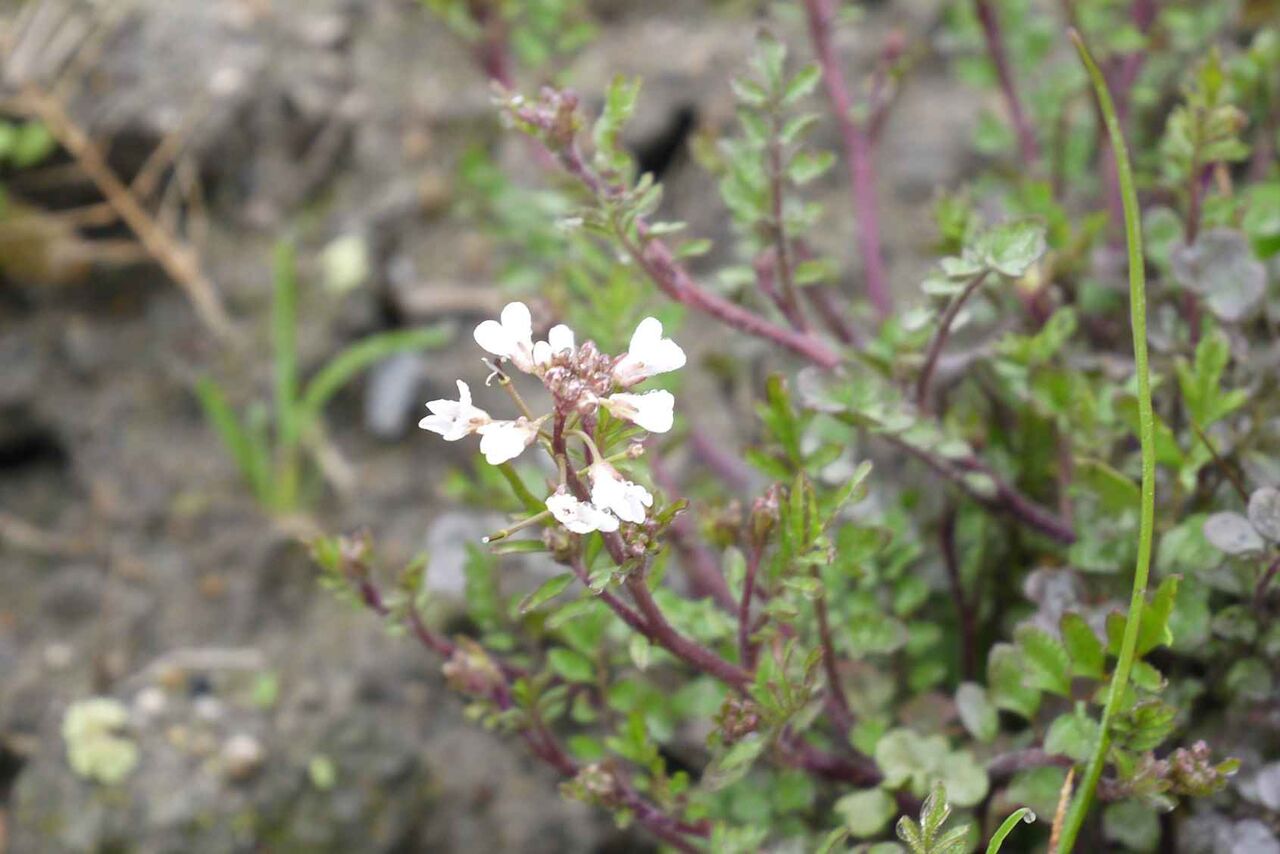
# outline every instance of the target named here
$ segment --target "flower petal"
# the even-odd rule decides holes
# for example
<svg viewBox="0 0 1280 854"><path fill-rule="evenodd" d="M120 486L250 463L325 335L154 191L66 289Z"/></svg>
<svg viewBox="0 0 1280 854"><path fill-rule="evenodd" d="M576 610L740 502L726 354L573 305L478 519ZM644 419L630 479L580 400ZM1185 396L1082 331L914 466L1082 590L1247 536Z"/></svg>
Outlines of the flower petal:
<svg viewBox="0 0 1280 854"><path fill-rule="evenodd" d="M508 357L514 349L512 338L501 323L493 320L486 320L476 327L473 334L474 339L483 349L492 354L501 357Z"/></svg>
<svg viewBox="0 0 1280 854"><path fill-rule="evenodd" d="M516 458L533 442L537 434L537 426L521 419L517 421L495 421L479 427L477 431L481 436L480 448L487 462L496 466Z"/></svg>
<svg viewBox="0 0 1280 854"><path fill-rule="evenodd" d="M665 433L672 428L674 420L674 396L666 390L653 390L643 394L625 393L612 394L601 403L616 416L632 422L650 432Z"/></svg>
<svg viewBox="0 0 1280 854"><path fill-rule="evenodd" d="M556 519L573 533L584 534L596 531L611 532L617 530L619 523L614 516L576 498L562 488L546 499L546 505Z"/></svg>
<svg viewBox="0 0 1280 854"><path fill-rule="evenodd" d="M558 324L549 329L547 342L553 355L566 351L573 352L576 346L575 335L572 329L563 324Z"/></svg>
<svg viewBox="0 0 1280 854"><path fill-rule="evenodd" d="M672 339L662 337L662 325L656 318L648 317L640 322L632 336L628 352L616 364L613 372L615 381L625 387L635 384L651 376L675 370L686 365L686 354Z"/></svg>

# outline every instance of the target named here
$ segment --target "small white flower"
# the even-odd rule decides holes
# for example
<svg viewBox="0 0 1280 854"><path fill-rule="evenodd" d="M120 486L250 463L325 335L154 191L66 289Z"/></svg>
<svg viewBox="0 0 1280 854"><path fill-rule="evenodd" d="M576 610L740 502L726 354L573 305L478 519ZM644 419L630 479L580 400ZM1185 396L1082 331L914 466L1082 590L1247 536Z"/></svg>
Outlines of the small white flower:
<svg viewBox="0 0 1280 854"><path fill-rule="evenodd" d="M533 346L533 362L539 367L545 367L549 365L553 357L565 352L572 354L575 350L576 345L574 332L567 325L559 324L550 329L548 333L548 340L536 342Z"/></svg>
<svg viewBox="0 0 1280 854"><path fill-rule="evenodd" d="M488 463L496 466L518 457L524 450L536 440L543 419L531 422L523 416L513 421L493 421L479 427L477 431L481 436L480 449Z"/></svg>
<svg viewBox="0 0 1280 854"><path fill-rule="evenodd" d="M532 332L532 319L529 309L523 303L513 302L506 305L500 315L501 321L486 320L474 329L474 338L481 347L490 353L510 360L518 369L530 373L534 368Z"/></svg>
<svg viewBox="0 0 1280 854"><path fill-rule="evenodd" d="M628 387L655 375L675 370L685 365L686 357L682 349L672 340L662 337L662 323L655 318L647 317L640 322L632 336L628 351L613 368L613 377L620 386Z"/></svg>
<svg viewBox="0 0 1280 854"><path fill-rule="evenodd" d="M562 487L545 500L546 505L554 517L572 533L585 534L594 531L609 532L616 531L620 525L618 519L608 512L585 502L580 501Z"/></svg>
<svg viewBox="0 0 1280 854"><path fill-rule="evenodd" d="M418 426L423 429L438 433L447 441L457 441L489 424L491 419L488 413L472 405L472 398L468 384L458 379L459 400L455 401L444 399L433 400L426 404L432 414L421 419Z"/></svg>
<svg viewBox="0 0 1280 854"><path fill-rule="evenodd" d="M601 459L589 466L589 474L592 486L591 495L591 503L597 507L610 511L622 521L640 523L644 521L646 509L652 506L653 500L651 493L642 486L627 480L609 463Z"/></svg>
<svg viewBox="0 0 1280 854"><path fill-rule="evenodd" d="M653 390L643 394L625 393L616 393L598 402L615 416L636 424L649 432L664 433L672 429L674 418L674 397L670 392L663 390Z"/></svg>

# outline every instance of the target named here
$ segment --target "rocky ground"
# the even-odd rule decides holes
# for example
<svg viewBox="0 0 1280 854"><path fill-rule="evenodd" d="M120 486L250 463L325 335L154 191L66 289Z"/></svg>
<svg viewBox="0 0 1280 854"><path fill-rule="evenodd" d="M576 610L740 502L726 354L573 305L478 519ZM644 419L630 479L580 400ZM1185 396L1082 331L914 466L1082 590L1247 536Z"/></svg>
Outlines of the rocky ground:
<svg viewBox="0 0 1280 854"><path fill-rule="evenodd" d="M459 455L409 429L422 401L446 390L473 360L464 325L497 302L485 241L452 219L454 163L465 146L482 140L509 147L504 161L522 169L520 146L498 142L486 84L457 38L411 0L139 0L128 4L64 5L100 30L90 74L67 106L74 119L111 144L111 164L132 176L159 141L185 127L183 159L206 198L202 262L243 334L238 347L220 347L206 334L181 291L149 264L41 268L0 282L0 846L15 851L593 851L638 845L586 809L560 800L550 777L515 748L469 726L438 675L440 664L318 588L313 566L284 529L258 512L190 392L194 378L212 372L239 405L270 394L267 322L270 247L280 235L295 235L304 249L304 282L322 277L315 250L340 237L368 249L370 281L345 295L304 286L300 346L306 370L360 335L399 320L456 319L464 326L458 345L424 359L403 360L340 396L327 415L333 442L357 473L352 493L323 503L320 520L331 530L370 525L390 565L431 546L433 583L446 592L459 589L461 545L485 526L446 507L437 488ZM727 77L750 47L754 25L746 4L616 1L599 4L601 37L565 70L567 78L592 97L612 72L642 73L649 83L633 139L652 142L689 106L700 122L725 122L731 113ZM906 292L915 286L931 193L963 173L975 96L925 62L910 81L889 125L881 182L894 280ZM105 788L72 772L60 728L69 705L96 695L122 702L140 762L124 784ZM724 234L724 219L707 182L683 158L668 175L670 213L704 235ZM925 34L932 3L887 4L841 43L851 65L864 67L889 27ZM46 172L13 179L10 189L57 208L93 201L92 189ZM827 236L830 249L851 254L842 178L825 191L839 223Z"/></svg>

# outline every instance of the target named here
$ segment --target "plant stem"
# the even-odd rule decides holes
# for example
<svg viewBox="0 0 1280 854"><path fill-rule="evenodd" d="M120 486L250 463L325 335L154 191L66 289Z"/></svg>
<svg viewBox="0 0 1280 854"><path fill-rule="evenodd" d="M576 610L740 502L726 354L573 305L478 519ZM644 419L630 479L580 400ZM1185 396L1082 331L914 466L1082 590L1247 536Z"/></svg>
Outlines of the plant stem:
<svg viewBox="0 0 1280 854"><path fill-rule="evenodd" d="M916 397L917 406L923 413L927 408L928 387L941 352L947 341L953 324L964 304L981 285L989 274L989 270L985 270L973 277L960 294L954 297L947 306L940 320L938 328L928 348L917 384Z"/></svg>
<svg viewBox="0 0 1280 854"><path fill-rule="evenodd" d="M995 68L997 76L1019 143L1020 155L1025 169L1033 169L1039 161L1039 150L1034 131L1017 92L995 9L990 0L974 0L975 11L981 26L989 57Z"/></svg>
<svg viewBox="0 0 1280 854"><path fill-rule="evenodd" d="M977 673L977 642L974 609L964 591L955 541L956 509L949 505L944 515L940 528L939 536L943 560L950 582L954 602L961 631L962 646L961 653L961 671L966 679L973 679Z"/></svg>
<svg viewBox="0 0 1280 854"><path fill-rule="evenodd" d="M726 660L710 650L680 634L668 621L653 598L642 573L636 572L627 577L625 584L640 613L645 619L648 629L645 634L664 648L696 669L715 677L739 692L744 692L751 681L751 676L745 669Z"/></svg>
<svg viewBox="0 0 1280 854"><path fill-rule="evenodd" d="M822 653L822 659L828 683L828 691L833 721L841 733L848 733L855 721L848 702L838 665L838 661L828 615L825 592L819 570L816 566L812 570L812 576L819 584L821 591L814 602L814 607Z"/></svg>
<svg viewBox="0 0 1280 854"><path fill-rule="evenodd" d="M1138 551L1131 598L1119 654L1101 719L1098 740L1079 787L1066 816L1058 848L1060 854L1072 851L1081 827L1092 803L1109 747L1108 727L1120 706L1135 658L1142 612L1144 608L1153 541L1155 492L1155 451L1154 418L1146 334L1146 302L1144 261L1139 207L1126 143L1104 78L1077 31L1071 30L1071 36L1092 81L1114 151L1124 210L1126 240L1128 251L1131 327L1137 376L1142 475Z"/></svg>
<svg viewBox="0 0 1280 854"><path fill-rule="evenodd" d="M751 614L751 603L754 596L756 579L763 553L763 546L753 546L747 558L742 594L738 609L738 635L739 657L743 667L753 671L755 667L755 648L750 640L751 630L750 622Z"/></svg>
<svg viewBox="0 0 1280 854"><path fill-rule="evenodd" d="M893 312L893 303L883 259L876 194L872 143L866 131L851 115L851 100L848 88L832 45L833 0L805 0L811 40L822 74L829 101L843 141L850 180L858 243L866 281L866 295L882 320L887 319Z"/></svg>

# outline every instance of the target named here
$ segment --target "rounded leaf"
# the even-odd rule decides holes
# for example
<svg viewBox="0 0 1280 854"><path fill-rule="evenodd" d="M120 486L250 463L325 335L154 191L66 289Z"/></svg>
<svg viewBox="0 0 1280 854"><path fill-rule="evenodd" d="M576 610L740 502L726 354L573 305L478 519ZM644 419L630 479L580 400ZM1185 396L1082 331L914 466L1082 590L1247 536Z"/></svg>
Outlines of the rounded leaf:
<svg viewBox="0 0 1280 854"><path fill-rule="evenodd" d="M1280 542L1280 490L1272 487L1264 487L1255 491L1250 497L1248 508L1248 518L1254 529L1265 538L1273 542Z"/></svg>
<svg viewBox="0 0 1280 854"><path fill-rule="evenodd" d="M1219 550L1231 555L1237 555L1261 551L1265 547L1265 543L1248 519L1240 514L1232 512L1221 512L1213 514L1206 519L1203 529L1206 539Z"/></svg>
<svg viewBox="0 0 1280 854"><path fill-rule="evenodd" d="M892 797L880 788L853 792L844 796L836 802L834 809L842 818L851 835L856 838L864 838L878 835L896 812L896 805Z"/></svg>

